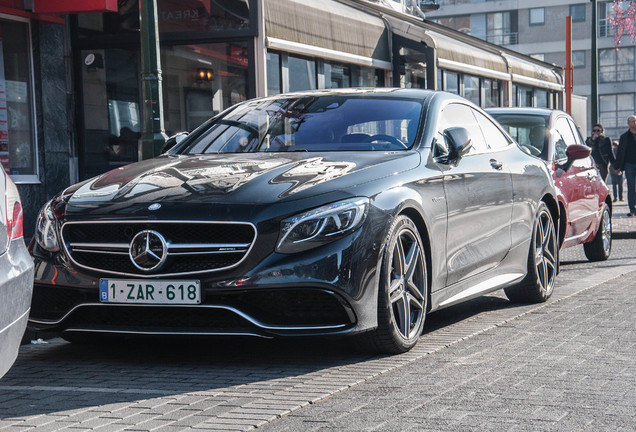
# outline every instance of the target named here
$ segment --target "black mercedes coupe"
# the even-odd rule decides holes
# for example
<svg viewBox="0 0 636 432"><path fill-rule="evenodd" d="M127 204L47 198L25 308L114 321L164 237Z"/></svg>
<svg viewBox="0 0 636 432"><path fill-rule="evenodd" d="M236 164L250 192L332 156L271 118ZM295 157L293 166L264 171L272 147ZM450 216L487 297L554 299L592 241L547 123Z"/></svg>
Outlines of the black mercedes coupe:
<svg viewBox="0 0 636 432"><path fill-rule="evenodd" d="M42 207L32 248L36 277L29 325L32 329L58 332L65 339L75 341L101 335L260 336L356 335L379 351L395 353L412 349L421 334L427 313L502 288L511 300L541 302L551 296L558 268L558 247L554 221L559 219L556 192L545 163L526 153L483 111L464 99L448 93L414 89L343 89L289 94L245 101L215 116L158 157L125 166L67 188Z"/></svg>

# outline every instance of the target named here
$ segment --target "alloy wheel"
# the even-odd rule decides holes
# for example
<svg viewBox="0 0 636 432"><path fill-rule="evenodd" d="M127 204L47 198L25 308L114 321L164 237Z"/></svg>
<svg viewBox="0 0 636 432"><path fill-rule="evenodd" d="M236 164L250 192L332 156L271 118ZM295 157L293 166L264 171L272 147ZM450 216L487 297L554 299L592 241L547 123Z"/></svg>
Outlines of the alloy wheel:
<svg viewBox="0 0 636 432"><path fill-rule="evenodd" d="M405 227L399 233L392 252L391 268L388 274L389 298L394 326L399 334L407 340L418 337L421 330L421 324L424 319L427 301L425 292L426 280L426 269L424 261L424 254L415 233Z"/></svg>
<svg viewBox="0 0 636 432"><path fill-rule="evenodd" d="M535 231L534 244L534 260L539 284L539 288L546 296L550 295L553 289L557 270L557 248L553 222L549 213L546 209L539 214Z"/></svg>

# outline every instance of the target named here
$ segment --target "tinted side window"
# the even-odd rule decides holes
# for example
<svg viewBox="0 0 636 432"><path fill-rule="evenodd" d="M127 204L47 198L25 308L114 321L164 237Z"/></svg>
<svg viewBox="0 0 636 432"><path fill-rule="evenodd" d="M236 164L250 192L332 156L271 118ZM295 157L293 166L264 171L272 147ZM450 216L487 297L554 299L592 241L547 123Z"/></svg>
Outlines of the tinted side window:
<svg viewBox="0 0 636 432"><path fill-rule="evenodd" d="M487 144L490 149L499 149L507 147L510 143L507 138L493 122L481 113L477 111L473 111L481 128Z"/></svg>
<svg viewBox="0 0 636 432"><path fill-rule="evenodd" d="M442 110L436 138L436 143L437 151L442 153L435 154L438 156L447 154L449 147L443 132L448 128L453 127L463 127L467 129L471 137L472 147L469 154L479 153L489 150L485 141L480 127L473 113L473 109L466 105L460 104L450 104ZM446 153L442 152L446 149Z"/></svg>

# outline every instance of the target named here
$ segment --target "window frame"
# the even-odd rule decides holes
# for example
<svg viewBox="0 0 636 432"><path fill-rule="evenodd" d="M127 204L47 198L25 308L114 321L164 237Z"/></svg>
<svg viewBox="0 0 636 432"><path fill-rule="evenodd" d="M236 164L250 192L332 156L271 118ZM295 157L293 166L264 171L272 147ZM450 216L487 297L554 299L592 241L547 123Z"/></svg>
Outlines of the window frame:
<svg viewBox="0 0 636 432"><path fill-rule="evenodd" d="M575 68L585 68L587 62L586 57L586 50L574 50L576 51L572 51L572 67ZM578 54L582 54L582 63L578 62L579 63L575 63L574 59L575 53Z"/></svg>
<svg viewBox="0 0 636 432"><path fill-rule="evenodd" d="M572 4L570 5L569 6L569 14L572 18L572 22L582 22L586 21L586 5L584 4ZM578 10L579 11L583 10L582 11L582 18L579 16L577 17L574 12Z"/></svg>
<svg viewBox="0 0 636 432"><path fill-rule="evenodd" d="M529 11L529 25L532 26L540 26L545 25L545 7L539 7L535 8L530 8ZM533 11L541 11L541 20L539 21L533 21Z"/></svg>
<svg viewBox="0 0 636 432"><path fill-rule="evenodd" d="M633 46L625 46L627 47L601 49L599 52L598 77L600 83L614 83L631 82L636 80L636 48ZM619 63L619 53L631 53L631 62ZM614 60L611 64L600 64L605 53L610 54ZM604 79L604 73L606 68L609 68L609 72L614 74L614 79ZM628 73L628 79L619 79L619 75L622 71L623 74ZM627 68L623 70L619 70L619 66L623 66Z"/></svg>

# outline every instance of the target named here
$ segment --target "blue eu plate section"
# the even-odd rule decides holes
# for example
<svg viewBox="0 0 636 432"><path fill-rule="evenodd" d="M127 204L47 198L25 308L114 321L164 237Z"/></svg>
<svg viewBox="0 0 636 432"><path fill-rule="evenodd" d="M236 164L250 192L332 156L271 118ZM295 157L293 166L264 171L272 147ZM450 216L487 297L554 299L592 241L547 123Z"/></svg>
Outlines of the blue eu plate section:
<svg viewBox="0 0 636 432"><path fill-rule="evenodd" d="M108 302L109 298L108 297L108 280L102 279L100 279L100 301L104 302Z"/></svg>

